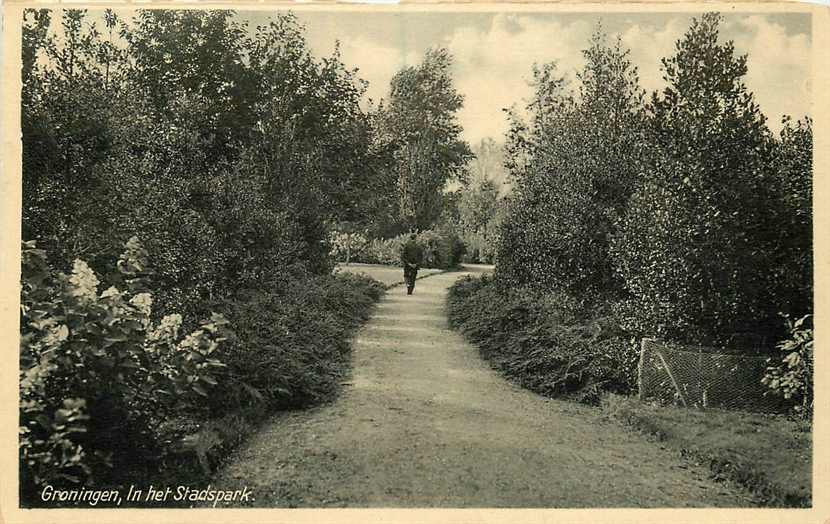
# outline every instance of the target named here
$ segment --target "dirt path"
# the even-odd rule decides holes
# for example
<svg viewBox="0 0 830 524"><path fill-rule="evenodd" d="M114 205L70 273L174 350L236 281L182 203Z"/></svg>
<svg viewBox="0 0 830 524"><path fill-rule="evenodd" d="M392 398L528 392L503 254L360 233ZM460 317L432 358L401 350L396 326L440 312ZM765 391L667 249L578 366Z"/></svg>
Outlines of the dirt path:
<svg viewBox="0 0 830 524"><path fill-rule="evenodd" d="M316 409L282 414L267 422L232 458L213 485L236 489L244 485L253 490L256 507L617 507L747 506L751 502L732 487L708 479L707 469L682 463L675 454L598 416L597 410L573 403L549 400L508 383L479 358L477 351L447 327L444 309L445 292L460 273L447 273L420 280L412 297L401 287L391 288L355 341L353 375L337 402Z"/></svg>

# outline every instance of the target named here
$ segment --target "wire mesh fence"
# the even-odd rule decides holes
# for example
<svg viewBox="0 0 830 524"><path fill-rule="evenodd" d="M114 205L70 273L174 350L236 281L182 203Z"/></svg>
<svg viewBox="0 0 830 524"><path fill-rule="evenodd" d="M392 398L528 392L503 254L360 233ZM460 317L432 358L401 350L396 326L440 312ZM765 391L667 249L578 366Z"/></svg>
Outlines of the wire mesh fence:
<svg viewBox="0 0 830 524"><path fill-rule="evenodd" d="M787 405L783 399L770 393L761 382L768 365L766 357L712 353L710 349L685 346L678 347L653 339L644 339L641 348L639 367L639 395L642 400L655 400L663 404L673 404L687 407L733 409L772 413L786 411Z"/></svg>

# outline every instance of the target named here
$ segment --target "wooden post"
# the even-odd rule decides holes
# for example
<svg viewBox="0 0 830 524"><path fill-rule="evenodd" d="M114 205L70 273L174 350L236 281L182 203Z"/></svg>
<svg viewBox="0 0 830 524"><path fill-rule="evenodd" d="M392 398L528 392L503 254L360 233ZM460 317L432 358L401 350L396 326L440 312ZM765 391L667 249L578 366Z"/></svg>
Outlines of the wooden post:
<svg viewBox="0 0 830 524"><path fill-rule="evenodd" d="M688 407L685 397L674 377L672 372L664 358L659 348L656 351L658 356L665 368L667 373L679 396L684 407Z"/></svg>
<svg viewBox="0 0 830 524"><path fill-rule="evenodd" d="M645 355L646 347L646 343L652 339L644 338L641 342L641 347L639 357L637 370L638 378L638 397L641 402L645 397L645 393L643 381L643 372Z"/></svg>
<svg viewBox="0 0 830 524"><path fill-rule="evenodd" d="M702 349L699 348L698 353L696 372L698 385L698 391L701 396L702 407L704 410L707 406L707 395L706 386L708 386L709 381L707 380L705 385L704 383L702 370L703 368L703 356Z"/></svg>

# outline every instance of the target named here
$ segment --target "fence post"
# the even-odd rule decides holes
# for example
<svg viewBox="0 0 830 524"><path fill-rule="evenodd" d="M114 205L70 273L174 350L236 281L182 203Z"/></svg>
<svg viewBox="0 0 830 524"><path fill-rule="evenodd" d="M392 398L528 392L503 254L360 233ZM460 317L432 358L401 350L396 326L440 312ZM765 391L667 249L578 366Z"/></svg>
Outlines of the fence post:
<svg viewBox="0 0 830 524"><path fill-rule="evenodd" d="M703 373L703 354L702 349L698 348L698 352L697 365L696 369L697 381L698 393L702 401L702 407L704 410L707 406L707 395L706 386L708 386L709 381L707 380L704 386Z"/></svg>
<svg viewBox="0 0 830 524"><path fill-rule="evenodd" d="M643 372L645 355L646 347L646 342L651 339L645 338L641 342L641 347L639 357L637 370L638 382L638 398L641 402L645 397L645 391L643 381Z"/></svg>
<svg viewBox="0 0 830 524"><path fill-rule="evenodd" d="M666 370L667 373L679 396L684 407L688 407L685 397L678 384L671 370L663 356L659 348L657 348L656 352Z"/></svg>

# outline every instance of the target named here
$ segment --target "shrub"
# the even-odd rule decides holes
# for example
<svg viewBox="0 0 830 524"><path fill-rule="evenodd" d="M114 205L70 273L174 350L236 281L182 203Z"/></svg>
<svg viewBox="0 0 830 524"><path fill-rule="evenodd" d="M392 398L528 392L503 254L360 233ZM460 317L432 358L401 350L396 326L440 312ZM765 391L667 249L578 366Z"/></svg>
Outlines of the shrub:
<svg viewBox="0 0 830 524"><path fill-rule="evenodd" d="M442 227L437 229L420 231L415 238L423 253L423 259L421 267L439 269L450 269L458 266L465 251L465 247L459 236L449 227ZM409 239L409 234L405 233L389 239L374 239L370 241L365 249L359 253L354 260L359 262L397 266L401 264L400 256L402 247Z"/></svg>
<svg viewBox="0 0 830 524"><path fill-rule="evenodd" d="M444 224L438 228L438 233L439 237L435 254L436 258L435 263L435 267L446 269L450 269L458 267L462 260L462 258L466 252L466 247L461 238L456 232L450 224Z"/></svg>
<svg viewBox="0 0 830 524"><path fill-rule="evenodd" d="M794 322L790 318L785 316L789 337L778 344L777 349L782 353L776 365L770 365L762 383L769 387L772 393L798 403L795 409L803 417L808 418L812 416L814 400L813 396L814 350L813 330L804 325L810 316L806 316ZM772 363L773 359L769 358L767 362Z"/></svg>
<svg viewBox="0 0 830 524"><path fill-rule="evenodd" d="M244 289L232 298L216 306L226 314L234 327L235 336L225 354L226 367L221 386L214 391L211 400L215 415L232 412L250 404L259 404L266 410L303 407L330 399L335 392L343 372L348 366L349 336L368 316L372 306L383 293L382 284L368 277L346 273L321 276L310 275L302 267L296 266L275 274L257 289Z"/></svg>
<svg viewBox="0 0 830 524"><path fill-rule="evenodd" d="M450 290L448 297L448 314L451 325L477 344L483 357L497 369L529 389L546 396L565 396L592 403L597 402L602 391L627 392L636 386L637 348L619 327L613 315L602 309L591 312L582 303L563 294L543 293L526 288L510 290L499 289L492 278L485 276L477 279L468 277L459 280Z"/></svg>
<svg viewBox="0 0 830 524"><path fill-rule="evenodd" d="M358 232L350 233L334 230L330 232L329 239L331 250L329 254L334 260L348 263L352 260L364 258L363 254L369 245L369 240L362 234Z"/></svg>
<svg viewBox="0 0 830 524"><path fill-rule="evenodd" d="M631 295L631 300L622 307L627 329L640 335L653 335L689 344L730 347L738 334L755 333L759 339L776 337L777 323L771 321L772 305L769 300L767 254L761 252L763 245L751 234L740 210L747 204L735 204L736 197L719 183L701 182L702 173L695 167L673 163L658 177L643 185L631 199L628 210L611 242L611 249L618 271Z"/></svg>
<svg viewBox="0 0 830 524"><path fill-rule="evenodd" d="M158 457L160 438L156 431L160 422L179 412L199 412L223 365L217 357L228 333L226 320L219 314L185 337L178 335L183 317L173 313L156 322L151 321L153 296L144 290L143 277L147 263L142 246L133 238L119 261L116 274L109 280L123 284L123 290L112 285L99 294L99 278L82 260L76 260L71 274L51 273L46 262L46 254L31 242L24 243L22 253L20 391L20 451L23 500L30 499L35 489L48 483L58 485L101 482L111 469Z"/></svg>
<svg viewBox="0 0 830 524"><path fill-rule="evenodd" d="M400 245L397 241L396 238L390 239L372 239L366 249L357 260L361 262L386 265L400 265Z"/></svg>

